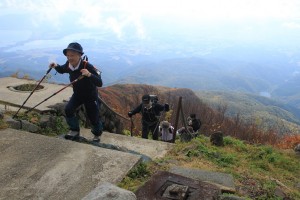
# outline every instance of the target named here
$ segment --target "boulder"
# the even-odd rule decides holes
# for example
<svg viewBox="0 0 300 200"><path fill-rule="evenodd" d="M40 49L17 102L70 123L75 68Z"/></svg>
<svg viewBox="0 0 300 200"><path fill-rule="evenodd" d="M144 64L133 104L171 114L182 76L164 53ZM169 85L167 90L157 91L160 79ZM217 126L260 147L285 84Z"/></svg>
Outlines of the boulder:
<svg viewBox="0 0 300 200"><path fill-rule="evenodd" d="M86 196L81 200L135 200L137 199L135 194L132 192L118 187L110 183L106 182L97 187L93 190Z"/></svg>

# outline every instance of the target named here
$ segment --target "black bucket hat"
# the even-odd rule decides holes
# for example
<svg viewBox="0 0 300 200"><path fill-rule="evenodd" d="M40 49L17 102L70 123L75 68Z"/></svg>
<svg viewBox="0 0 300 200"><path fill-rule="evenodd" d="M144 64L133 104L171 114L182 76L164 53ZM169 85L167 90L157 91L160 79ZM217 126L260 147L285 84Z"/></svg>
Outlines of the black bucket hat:
<svg viewBox="0 0 300 200"><path fill-rule="evenodd" d="M145 102L149 102L150 100L150 95L148 94L146 94L142 96L142 101Z"/></svg>
<svg viewBox="0 0 300 200"><path fill-rule="evenodd" d="M76 42L72 42L74 43L70 43L67 48L63 50L63 53L66 57L67 50L72 50L78 52L82 55L84 54L82 46L78 43Z"/></svg>

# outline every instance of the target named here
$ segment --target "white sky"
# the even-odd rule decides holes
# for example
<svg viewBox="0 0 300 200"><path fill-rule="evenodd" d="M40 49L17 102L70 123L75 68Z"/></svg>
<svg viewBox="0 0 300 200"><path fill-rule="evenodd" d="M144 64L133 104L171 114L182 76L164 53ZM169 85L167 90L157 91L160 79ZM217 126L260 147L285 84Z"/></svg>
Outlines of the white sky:
<svg viewBox="0 0 300 200"><path fill-rule="evenodd" d="M206 22L212 22L227 20L244 20L248 19L261 20L269 20L273 19L288 20L300 20L300 0L146 0L67 0L0 0L0 16L9 13L27 13L32 16L31 20L38 24L48 21L58 25L63 23L61 16L65 13L70 11L77 12L83 25L90 26L99 27L99 24L109 24L113 25L114 20L120 24L127 20L138 20L142 17L156 17L177 18L177 17ZM103 14L109 12L118 13L122 18L117 19L112 16L109 18L103 18Z"/></svg>
<svg viewBox="0 0 300 200"><path fill-rule="evenodd" d="M34 30L31 29L31 26L37 29L50 25L59 30L68 26L65 21L66 14L70 12L77 14L78 18L74 19L78 26L88 29L103 30L112 30L117 36L121 37L127 26L135 26L136 35L141 39L147 36L147 28L144 26L143 19L157 19L158 24L161 18L185 23L196 24L211 24L211 25L231 22L256 21L269 21L276 20L281 22L282 26L287 29L300 29L300 0L146 0L50 0L0 0L0 18L18 14L25 14L31 24L26 24L30 32L23 27L24 33L23 37L27 34L32 35ZM13 37L15 33L17 41L18 34L9 30L16 30L15 24L9 25L9 20L0 20L0 36L4 34L9 34ZM1 23L7 23L3 27Z"/></svg>

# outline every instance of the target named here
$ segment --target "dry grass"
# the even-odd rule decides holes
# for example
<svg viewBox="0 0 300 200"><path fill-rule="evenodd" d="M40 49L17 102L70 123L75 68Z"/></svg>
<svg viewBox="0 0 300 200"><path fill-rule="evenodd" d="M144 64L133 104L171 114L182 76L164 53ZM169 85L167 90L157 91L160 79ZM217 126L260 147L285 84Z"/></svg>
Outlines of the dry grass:
<svg viewBox="0 0 300 200"><path fill-rule="evenodd" d="M254 199L280 199L274 194L275 188L280 188L292 199L300 199L300 192L296 185L300 183L299 165L300 159L292 151L282 150L266 145L255 145L247 144L240 140L229 137L224 137L225 147L217 147L210 144L209 138L205 136L201 136L188 143L183 143L176 141L175 147L164 158L147 163L147 168L151 175L160 170L167 170L173 165L189 168L193 168L218 172L233 174L238 195ZM144 177L137 177L132 179L126 178L118 186L134 191L152 177L148 175Z"/></svg>

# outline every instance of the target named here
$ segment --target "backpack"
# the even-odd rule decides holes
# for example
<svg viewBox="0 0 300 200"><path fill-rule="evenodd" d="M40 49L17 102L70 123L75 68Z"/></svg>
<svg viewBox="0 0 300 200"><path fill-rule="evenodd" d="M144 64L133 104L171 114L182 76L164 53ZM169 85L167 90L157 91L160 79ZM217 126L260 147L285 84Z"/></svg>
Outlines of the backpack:
<svg viewBox="0 0 300 200"><path fill-rule="evenodd" d="M200 120L201 119L193 119L192 121L192 125L193 129L195 132L199 130L200 129L202 124Z"/></svg>

